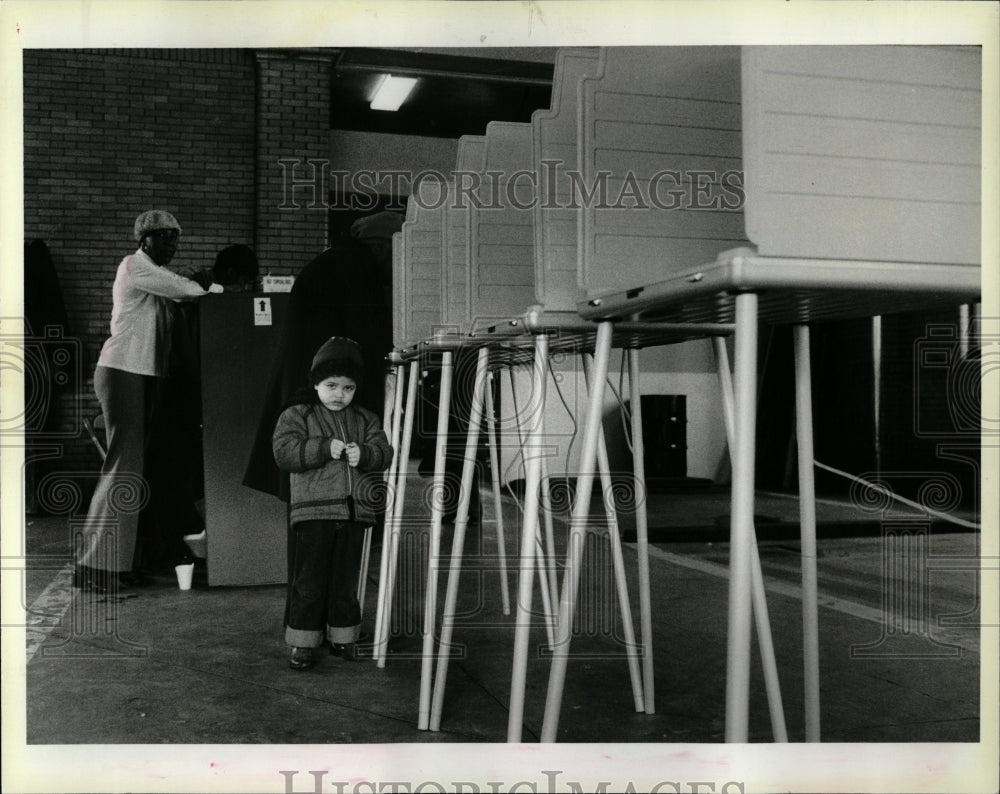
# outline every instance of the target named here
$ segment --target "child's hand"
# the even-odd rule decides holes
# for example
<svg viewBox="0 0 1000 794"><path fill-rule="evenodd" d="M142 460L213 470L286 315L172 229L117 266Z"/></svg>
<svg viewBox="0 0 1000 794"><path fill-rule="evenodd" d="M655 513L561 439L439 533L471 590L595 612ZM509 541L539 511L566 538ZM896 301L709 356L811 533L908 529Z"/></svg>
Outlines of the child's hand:
<svg viewBox="0 0 1000 794"><path fill-rule="evenodd" d="M332 439L330 445L330 451L333 459L339 459L346 448L344 442L338 439Z"/></svg>
<svg viewBox="0 0 1000 794"><path fill-rule="evenodd" d="M360 460L361 451L359 446L355 443L352 442L345 445L344 450L346 454L348 463L352 467L357 467Z"/></svg>

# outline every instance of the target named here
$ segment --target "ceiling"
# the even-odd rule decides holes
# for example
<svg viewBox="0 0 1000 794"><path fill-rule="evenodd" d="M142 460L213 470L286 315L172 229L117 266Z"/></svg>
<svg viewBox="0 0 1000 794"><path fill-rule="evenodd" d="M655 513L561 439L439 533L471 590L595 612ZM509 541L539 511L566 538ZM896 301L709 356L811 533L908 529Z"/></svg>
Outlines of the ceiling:
<svg viewBox="0 0 1000 794"><path fill-rule="evenodd" d="M351 48L338 51L332 76L331 129L452 138L468 134L483 135L487 123L494 120L529 122L534 109L549 107L556 48L528 48L468 50ZM397 112L371 111L368 103L385 73L419 78L413 93Z"/></svg>

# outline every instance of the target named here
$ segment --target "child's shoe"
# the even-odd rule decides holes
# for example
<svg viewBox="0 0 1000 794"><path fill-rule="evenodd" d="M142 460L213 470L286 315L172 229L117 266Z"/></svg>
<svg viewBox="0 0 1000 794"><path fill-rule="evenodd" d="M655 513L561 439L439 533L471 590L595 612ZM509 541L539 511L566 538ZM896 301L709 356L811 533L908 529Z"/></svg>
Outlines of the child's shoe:
<svg viewBox="0 0 1000 794"><path fill-rule="evenodd" d="M298 670L305 670L311 668L314 664L312 649L305 647L292 647L291 654L289 660L289 665L291 669Z"/></svg>
<svg viewBox="0 0 1000 794"><path fill-rule="evenodd" d="M352 642L353 643L333 643L331 646L331 653L334 655L339 656L349 661L357 661L357 644Z"/></svg>
<svg viewBox="0 0 1000 794"><path fill-rule="evenodd" d="M335 643L328 639L325 641L330 645L329 655L339 656L354 661L364 654L359 653L358 646L365 648L369 647L372 640L371 634L365 631L361 631L357 640L353 643ZM350 649L345 654L345 649L350 645Z"/></svg>

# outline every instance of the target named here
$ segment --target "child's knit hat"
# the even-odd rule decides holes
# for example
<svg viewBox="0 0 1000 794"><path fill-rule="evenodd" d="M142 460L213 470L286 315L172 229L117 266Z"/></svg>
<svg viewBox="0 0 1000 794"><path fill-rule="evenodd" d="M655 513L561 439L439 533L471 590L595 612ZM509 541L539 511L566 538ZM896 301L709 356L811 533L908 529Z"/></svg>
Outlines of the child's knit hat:
<svg viewBox="0 0 1000 794"><path fill-rule="evenodd" d="M364 367L363 357L360 345L355 341L349 338L335 336L326 341L319 349L313 358L311 365L311 372L325 362L333 360L347 360L356 365L359 371L363 371Z"/></svg>

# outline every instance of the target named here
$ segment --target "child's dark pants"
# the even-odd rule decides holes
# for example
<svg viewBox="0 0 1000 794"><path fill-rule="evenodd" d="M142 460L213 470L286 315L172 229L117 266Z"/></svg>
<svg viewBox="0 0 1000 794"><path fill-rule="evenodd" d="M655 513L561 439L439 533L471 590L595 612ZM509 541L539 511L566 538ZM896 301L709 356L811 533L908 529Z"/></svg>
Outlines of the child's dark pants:
<svg viewBox="0 0 1000 794"><path fill-rule="evenodd" d="M357 642L360 634L361 612L357 597L358 578L366 525L355 522L330 520L312 520L296 523L289 531L296 533L288 598L285 637L287 645L312 648L321 646L325 634L331 642L340 644Z"/></svg>

